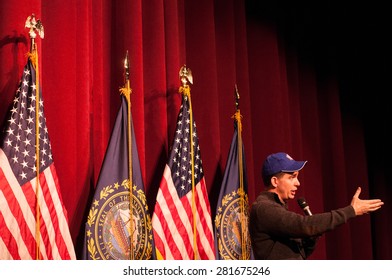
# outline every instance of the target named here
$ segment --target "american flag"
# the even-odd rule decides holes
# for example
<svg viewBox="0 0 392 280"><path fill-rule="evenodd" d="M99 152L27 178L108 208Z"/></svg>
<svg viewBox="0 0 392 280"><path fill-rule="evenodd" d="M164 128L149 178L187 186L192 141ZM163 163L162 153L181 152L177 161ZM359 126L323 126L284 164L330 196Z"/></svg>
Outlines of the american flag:
<svg viewBox="0 0 392 280"><path fill-rule="evenodd" d="M152 221L156 250L158 259L172 259L176 260L189 259L215 259L214 240L211 217L211 213L203 170L198 138L196 131L196 125L193 120L193 133L191 136L191 131L190 98L184 94L182 98L182 104L178 115L175 136L172 147L169 160L165 167L163 176L158 193ZM195 190L193 194L192 189L191 146L190 146L192 136L194 155L194 182ZM195 209L192 208L193 198L195 202ZM196 226L194 229L194 219L196 219Z"/></svg>
<svg viewBox="0 0 392 280"><path fill-rule="evenodd" d="M43 100L40 91L39 104L39 120L36 119L36 72L29 57L26 65L10 111L8 120L5 124L1 137L0 148L0 259L76 259L74 248L69 230L66 210L62 201L57 174L53 161L51 148L43 110ZM39 123L39 181L38 196L36 196L37 175L36 168L36 121ZM38 221L40 232L36 235L36 210L38 202L40 216ZM39 248L39 255L37 256L36 248Z"/></svg>

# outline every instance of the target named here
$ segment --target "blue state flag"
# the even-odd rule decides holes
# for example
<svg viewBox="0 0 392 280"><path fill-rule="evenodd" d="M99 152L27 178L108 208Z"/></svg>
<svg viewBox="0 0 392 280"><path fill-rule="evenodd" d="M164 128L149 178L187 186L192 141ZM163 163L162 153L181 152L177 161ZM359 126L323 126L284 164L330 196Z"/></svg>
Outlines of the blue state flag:
<svg viewBox="0 0 392 280"><path fill-rule="evenodd" d="M145 194L133 125L131 126L132 181L130 185L128 153L128 106L126 99L122 94L121 104L106 152L85 226L85 238L83 258L89 260L138 260L155 259L155 251L150 216Z"/></svg>
<svg viewBox="0 0 392 280"><path fill-rule="evenodd" d="M245 161L244 152L244 147L242 143L241 132L240 117L239 112L236 113L235 128L230 149L228 156L223 179L217 204L215 220L215 237L216 259L221 260L246 260L253 259L250 237L248 229L249 211L249 206L247 192L247 182Z"/></svg>

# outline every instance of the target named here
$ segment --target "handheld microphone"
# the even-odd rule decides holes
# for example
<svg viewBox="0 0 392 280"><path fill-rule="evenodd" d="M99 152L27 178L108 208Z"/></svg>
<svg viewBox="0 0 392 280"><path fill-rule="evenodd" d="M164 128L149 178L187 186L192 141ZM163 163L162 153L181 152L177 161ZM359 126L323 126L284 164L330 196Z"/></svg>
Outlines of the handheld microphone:
<svg viewBox="0 0 392 280"><path fill-rule="evenodd" d="M310 216L312 216L312 212L311 212L308 204L305 199L305 198L302 197L297 200L298 204L302 209L304 211L305 215Z"/></svg>

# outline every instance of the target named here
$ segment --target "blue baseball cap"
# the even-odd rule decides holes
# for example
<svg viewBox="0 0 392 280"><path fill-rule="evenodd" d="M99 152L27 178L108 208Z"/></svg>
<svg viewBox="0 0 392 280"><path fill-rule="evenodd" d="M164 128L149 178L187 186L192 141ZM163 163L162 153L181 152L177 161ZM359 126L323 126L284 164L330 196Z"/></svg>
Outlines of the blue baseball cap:
<svg viewBox="0 0 392 280"><path fill-rule="evenodd" d="M262 173L262 177L265 178L281 172L289 172L289 173L298 171L302 169L305 165L307 161L296 161L290 156L286 153L280 152L278 153L272 154L267 157L263 164Z"/></svg>

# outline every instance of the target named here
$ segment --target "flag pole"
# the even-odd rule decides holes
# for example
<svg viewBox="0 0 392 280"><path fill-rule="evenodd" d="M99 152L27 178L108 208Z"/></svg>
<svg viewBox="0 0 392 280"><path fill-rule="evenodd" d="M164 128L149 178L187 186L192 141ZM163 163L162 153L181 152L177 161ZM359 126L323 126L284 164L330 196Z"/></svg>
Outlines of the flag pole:
<svg viewBox="0 0 392 280"><path fill-rule="evenodd" d="M190 125L189 123L190 131L190 146L191 152L190 150L191 165L192 199L192 205L193 227L193 240L194 258L195 260L199 259L197 247L197 235L196 237L197 232L196 209L196 205L195 198L196 192L195 192L194 159L193 131L193 116L191 100L190 87L188 84L193 84L193 79L192 75L191 70L184 65L180 68L179 77L182 85L178 91L183 94L188 99L189 103Z"/></svg>
<svg viewBox="0 0 392 280"><path fill-rule="evenodd" d="M32 64L36 71L35 84L36 88L35 105L36 110L35 123L35 136L36 147L35 154L36 158L35 167L37 176L36 177L36 186L35 190L36 204L36 229L35 233L36 247L36 260L40 260L40 241L41 237L40 232L40 210L39 203L40 205L39 194L39 187L40 157L39 153L40 149L39 144L39 114L40 102L39 69L39 64L38 53L36 44L35 39L37 35L36 33L37 31L42 40L44 37L44 29L42 24L40 20L36 20L35 15L33 14L28 17L25 23L25 27L29 29L29 33L31 41L30 50L28 56Z"/></svg>
<svg viewBox="0 0 392 280"><path fill-rule="evenodd" d="M242 117L240 111L239 103L240 97L237 86L235 83L235 98L236 112L234 117L237 123L237 139L238 147L237 151L238 155L239 175L239 188L240 208L241 230L241 248L242 254L241 258L242 260L246 259L247 247L245 233L246 231L245 226L245 202L244 193L245 195L244 186L243 171L242 138L242 125L241 121Z"/></svg>
<svg viewBox="0 0 392 280"><path fill-rule="evenodd" d="M130 245L130 260L134 260L133 239L133 227L134 229L133 222L133 178L132 169L133 171L132 164L132 140L131 131L132 133L131 124L132 126L131 117L131 103L130 96L133 90L130 88L129 71L129 56L127 50L126 55L124 62L124 87L120 89L120 93L126 98L128 111L127 116L127 132L128 154L129 178L129 209L130 213L129 220Z"/></svg>

